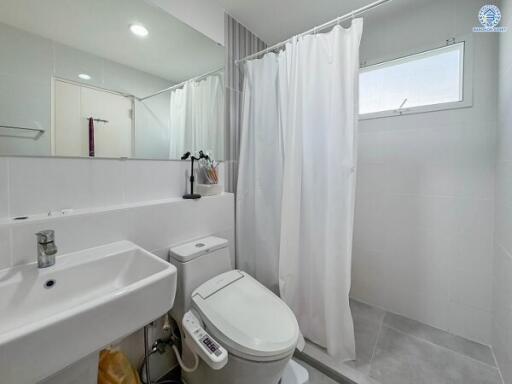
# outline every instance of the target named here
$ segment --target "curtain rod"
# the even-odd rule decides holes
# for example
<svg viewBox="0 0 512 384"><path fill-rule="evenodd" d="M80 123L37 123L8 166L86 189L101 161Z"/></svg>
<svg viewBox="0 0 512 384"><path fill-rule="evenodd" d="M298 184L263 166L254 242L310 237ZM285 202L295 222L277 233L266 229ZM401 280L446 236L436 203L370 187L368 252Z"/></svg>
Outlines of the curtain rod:
<svg viewBox="0 0 512 384"><path fill-rule="evenodd" d="M364 13L392 0L378 0L374 2L345 14L325 23L310 29L305 32L301 33L296 36L300 37L314 33L328 28L347 20L352 19L363 14ZM273 51L283 46L292 39L288 39L265 49L253 54L247 56L234 62L237 64L253 59L257 57Z"/></svg>
<svg viewBox="0 0 512 384"><path fill-rule="evenodd" d="M178 88L183 86L188 82L193 81L197 81L201 79L214 74L221 71L225 68L223 67L217 69L203 74L174 85L147 96L140 98L136 98L140 101L143 101L149 98L156 96L165 92L171 91Z"/></svg>

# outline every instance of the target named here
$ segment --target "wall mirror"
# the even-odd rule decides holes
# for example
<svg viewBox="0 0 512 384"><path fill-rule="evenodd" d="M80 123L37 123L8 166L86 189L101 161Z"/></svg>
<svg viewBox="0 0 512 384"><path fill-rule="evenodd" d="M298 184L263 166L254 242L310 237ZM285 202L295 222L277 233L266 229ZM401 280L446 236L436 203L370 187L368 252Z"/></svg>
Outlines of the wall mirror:
<svg viewBox="0 0 512 384"><path fill-rule="evenodd" d="M0 134L0 155L96 157L158 159L177 159L186 151L206 150L220 161L224 154L224 83L223 78L224 48L163 10L145 0L1 0L0 5Z"/></svg>

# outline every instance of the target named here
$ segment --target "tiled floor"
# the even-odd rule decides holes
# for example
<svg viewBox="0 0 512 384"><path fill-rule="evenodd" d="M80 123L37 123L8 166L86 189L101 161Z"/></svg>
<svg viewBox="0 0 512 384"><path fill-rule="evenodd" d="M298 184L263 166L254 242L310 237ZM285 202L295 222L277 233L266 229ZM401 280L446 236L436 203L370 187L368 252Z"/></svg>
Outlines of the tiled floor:
<svg viewBox="0 0 512 384"><path fill-rule="evenodd" d="M332 379L318 370L309 365L303 361L299 360L296 361L302 366L308 370L309 376L309 380L308 384L338 384L338 382Z"/></svg>
<svg viewBox="0 0 512 384"><path fill-rule="evenodd" d="M296 360L299 364L308 370L309 374L309 380L308 384L338 384L338 383L311 366L306 363L302 361ZM175 369L164 377L159 380L156 384L178 384L180 383L179 379L180 375L179 373L179 369Z"/></svg>
<svg viewBox="0 0 512 384"><path fill-rule="evenodd" d="M357 360L346 363L338 363L330 360L319 347L308 344L305 351L307 355L320 361L327 366L359 384L502 384L492 352L489 347L431 327L413 320L378 309L353 300L351 304L354 320ZM317 381L321 383L333 383L328 381ZM310 384L316 384L313 380Z"/></svg>

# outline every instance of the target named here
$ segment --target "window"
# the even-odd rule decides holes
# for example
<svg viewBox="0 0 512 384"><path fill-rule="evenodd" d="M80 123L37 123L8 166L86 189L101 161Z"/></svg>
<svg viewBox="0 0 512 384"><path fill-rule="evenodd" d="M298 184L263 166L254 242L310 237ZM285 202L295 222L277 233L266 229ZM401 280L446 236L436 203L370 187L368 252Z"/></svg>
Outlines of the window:
<svg viewBox="0 0 512 384"><path fill-rule="evenodd" d="M362 68L360 74L360 115L368 117L391 116L405 113L420 112L451 108L458 106L464 106L464 51L465 43L461 42L424 52Z"/></svg>

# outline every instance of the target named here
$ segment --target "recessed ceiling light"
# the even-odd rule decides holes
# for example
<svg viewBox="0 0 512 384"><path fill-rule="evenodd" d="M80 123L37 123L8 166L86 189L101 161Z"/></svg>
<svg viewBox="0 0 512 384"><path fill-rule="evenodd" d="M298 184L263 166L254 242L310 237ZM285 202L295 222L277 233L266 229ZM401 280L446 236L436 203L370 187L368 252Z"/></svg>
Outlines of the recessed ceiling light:
<svg viewBox="0 0 512 384"><path fill-rule="evenodd" d="M131 32L136 35L140 37L143 37L147 36L149 32L148 32L147 28L140 24L132 24L130 27Z"/></svg>
<svg viewBox="0 0 512 384"><path fill-rule="evenodd" d="M79 78L85 80L90 80L91 78L91 76L87 74L83 73L82 73L78 75Z"/></svg>

